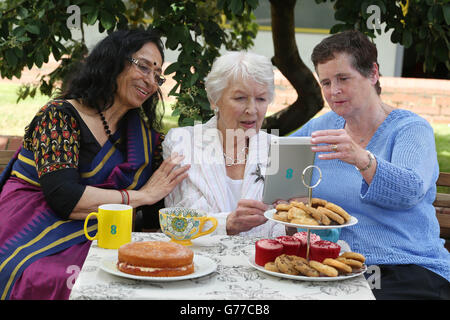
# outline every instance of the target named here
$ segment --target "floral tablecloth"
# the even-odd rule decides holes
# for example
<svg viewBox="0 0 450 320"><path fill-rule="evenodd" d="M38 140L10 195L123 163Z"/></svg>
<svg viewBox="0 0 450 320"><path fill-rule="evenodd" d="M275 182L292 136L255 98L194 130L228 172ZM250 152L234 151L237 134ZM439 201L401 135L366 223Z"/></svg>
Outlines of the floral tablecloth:
<svg viewBox="0 0 450 320"><path fill-rule="evenodd" d="M91 299L136 299L191 300L273 300L308 299L374 299L368 283L363 275L350 279L339 281L328 281L324 282L302 281L280 278L259 271L248 264L248 257L254 255L254 238L245 238L237 236L205 236L194 240L191 248L195 255L200 255L214 260L217 265L216 271L208 275L199 278L169 282L154 282L130 279L113 275L104 271L100 267L102 260L107 259L117 259L117 250L103 249L97 246L97 242L93 241L87 258L73 286L70 300ZM133 233L133 241L170 240L163 233Z"/></svg>

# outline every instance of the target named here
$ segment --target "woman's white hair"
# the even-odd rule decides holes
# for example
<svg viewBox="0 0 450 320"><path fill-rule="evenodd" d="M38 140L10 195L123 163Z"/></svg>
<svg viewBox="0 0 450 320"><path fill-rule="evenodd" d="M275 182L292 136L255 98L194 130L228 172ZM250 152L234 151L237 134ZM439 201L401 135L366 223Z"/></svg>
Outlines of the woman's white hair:
<svg viewBox="0 0 450 320"><path fill-rule="evenodd" d="M213 64L210 72L205 79L205 87L208 98L212 104L216 105L219 99L220 99L225 88L229 85L230 81L242 80L245 81L251 79L261 84L266 85L269 91L269 101L272 102L274 95L274 79L273 66L270 60L264 56L250 52L242 51L228 51L216 59Z"/></svg>

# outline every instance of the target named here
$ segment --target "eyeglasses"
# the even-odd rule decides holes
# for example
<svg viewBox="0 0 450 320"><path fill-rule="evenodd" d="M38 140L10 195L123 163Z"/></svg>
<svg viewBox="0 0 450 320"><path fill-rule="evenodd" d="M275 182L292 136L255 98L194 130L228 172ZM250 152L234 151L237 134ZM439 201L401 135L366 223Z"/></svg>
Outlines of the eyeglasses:
<svg viewBox="0 0 450 320"><path fill-rule="evenodd" d="M147 64L143 63L138 59L133 58L129 58L129 61L138 67L138 68L144 75L149 76L153 71L154 75L154 79L158 86L162 86L166 80L166 79L164 76L157 73L152 70Z"/></svg>

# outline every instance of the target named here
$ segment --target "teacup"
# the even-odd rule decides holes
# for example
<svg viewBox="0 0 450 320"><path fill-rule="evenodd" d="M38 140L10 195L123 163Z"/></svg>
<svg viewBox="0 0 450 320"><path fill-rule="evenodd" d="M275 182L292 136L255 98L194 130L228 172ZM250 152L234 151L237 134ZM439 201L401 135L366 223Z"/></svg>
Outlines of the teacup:
<svg viewBox="0 0 450 320"><path fill-rule="evenodd" d="M164 208L159 210L159 218L161 230L172 239L170 240L183 245L192 245L191 240L211 233L216 229L218 223L216 218L207 216L207 214L200 210L177 207L170 208ZM213 226L206 230L204 230L205 224L208 221L212 222Z"/></svg>

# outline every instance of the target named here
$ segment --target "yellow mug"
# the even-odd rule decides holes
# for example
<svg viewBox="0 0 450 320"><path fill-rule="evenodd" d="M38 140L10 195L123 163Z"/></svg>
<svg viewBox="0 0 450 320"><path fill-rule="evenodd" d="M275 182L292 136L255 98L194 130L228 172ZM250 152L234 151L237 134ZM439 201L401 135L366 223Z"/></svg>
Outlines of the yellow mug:
<svg viewBox="0 0 450 320"><path fill-rule="evenodd" d="M92 240L98 240L98 246L107 249L117 249L122 245L131 242L132 223L133 213L133 209L131 206L122 204L107 204L99 206L98 211L90 213L86 218L84 224L84 232L87 239ZM88 221L91 216L96 216L98 221L97 234L93 237L90 236L87 231L87 225Z"/></svg>

